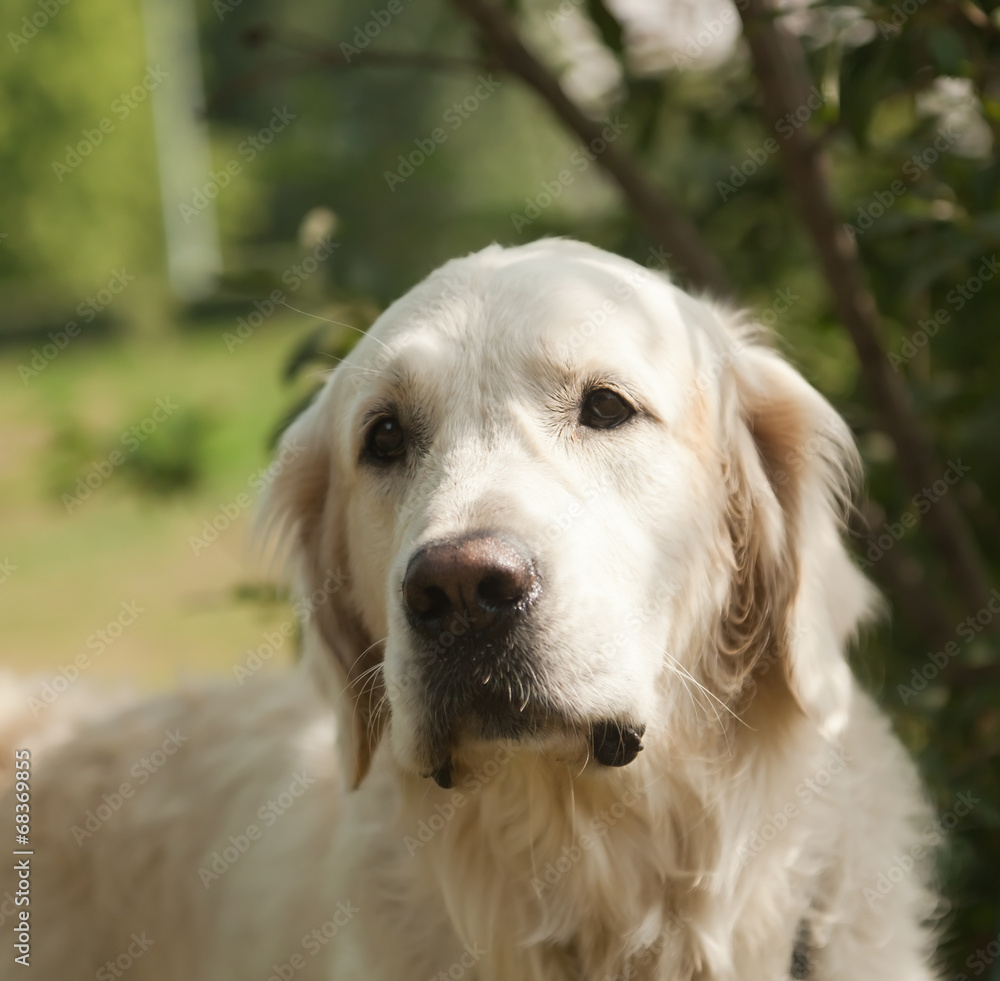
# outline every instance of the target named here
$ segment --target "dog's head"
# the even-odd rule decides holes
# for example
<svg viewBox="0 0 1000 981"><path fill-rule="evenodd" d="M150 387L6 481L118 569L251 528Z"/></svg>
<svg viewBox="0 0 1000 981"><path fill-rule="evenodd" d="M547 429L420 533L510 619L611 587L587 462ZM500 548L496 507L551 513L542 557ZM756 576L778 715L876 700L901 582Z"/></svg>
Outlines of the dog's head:
<svg viewBox="0 0 1000 981"><path fill-rule="evenodd" d="M343 709L359 781L385 729L398 764L448 785L464 754L495 740L514 740L561 758L599 766L626 766L648 739L670 737L697 717L745 708L765 675L829 736L843 723L851 690L843 648L869 602L868 589L840 543L840 521L855 457L849 431L830 405L775 353L755 341L732 313L686 295L658 274L591 247L567 241L547 241L512 249L493 247L442 267L386 311L285 435L285 465L272 490L267 511L289 534L304 592L315 597L306 653Z"/></svg>

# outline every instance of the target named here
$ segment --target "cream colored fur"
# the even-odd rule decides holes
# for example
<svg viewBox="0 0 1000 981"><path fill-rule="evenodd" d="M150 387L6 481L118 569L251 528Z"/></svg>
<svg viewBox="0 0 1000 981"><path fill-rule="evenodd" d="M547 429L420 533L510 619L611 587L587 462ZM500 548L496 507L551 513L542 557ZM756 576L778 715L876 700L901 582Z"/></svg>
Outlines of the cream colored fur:
<svg viewBox="0 0 1000 981"><path fill-rule="evenodd" d="M289 463L273 486L266 517L289 545L301 594L321 597L306 627L306 664L292 675L164 698L111 719L37 758L34 781L33 977L63 981L96 977L144 931L152 943L126 970L132 979L395 981L444 977L497 981L643 980L770 981L787 976L800 923L809 923L814 981L930 981L934 901L922 861L886 891L877 884L898 859L924 853L931 819L912 766L878 710L852 679L845 654L874 594L846 553L839 534L858 466L849 431L830 405L730 311L686 295L657 274L580 243L548 241L513 249L491 248L443 267L386 311L284 438ZM544 594L532 616L536 680L560 720L522 741L492 742L455 735L452 790L441 789L426 776L435 766L428 728L440 710L424 682L399 597L403 570L421 543L484 529L515 535L529 546L544 576ZM425 438L404 465L375 470L360 458L366 415L388 403ZM645 724L644 749L629 766L608 769L589 758L589 725L611 716ZM575 423L581 392L594 384L614 384L641 412L621 429L583 432ZM135 791L87 838L73 831L125 782ZM173 753L141 786L134 766L170 738ZM5 953L0 978L17 976Z"/></svg>

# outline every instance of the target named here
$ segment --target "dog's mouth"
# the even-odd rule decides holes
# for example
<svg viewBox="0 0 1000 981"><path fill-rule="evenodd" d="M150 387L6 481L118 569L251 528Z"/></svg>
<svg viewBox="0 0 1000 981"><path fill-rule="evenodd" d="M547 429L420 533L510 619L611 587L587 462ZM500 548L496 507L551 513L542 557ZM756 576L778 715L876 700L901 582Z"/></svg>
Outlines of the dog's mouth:
<svg viewBox="0 0 1000 981"><path fill-rule="evenodd" d="M546 677L534 638L516 634L498 643L457 643L443 655L440 651L422 658L423 701L427 708L420 724L419 741L425 763L421 771L446 790L454 785L457 774L483 755L489 756L493 745L514 744L568 761L591 762L604 767L625 767L634 761L643 747L644 724L623 714L580 712L557 702L550 693L559 687Z"/></svg>
<svg viewBox="0 0 1000 981"><path fill-rule="evenodd" d="M541 742L565 729L566 725L560 714L537 698L529 696L517 702L508 697L506 691L500 692L485 688L473 698L459 699L454 695L438 703L431 719L427 723L428 729L426 733L427 755L432 764L426 775L432 777L441 788L449 789L453 786L458 757L462 757L470 747L492 744Z"/></svg>
<svg viewBox="0 0 1000 981"><path fill-rule="evenodd" d="M587 746L590 757L596 764L606 767L624 767L633 762L643 748L642 739L646 726L616 719L604 719L586 726L568 726L565 720L553 720L543 726L531 721L514 728L508 719L479 718L474 720L466 719L461 727L462 737L457 739L453 733L432 753L435 761L427 775L443 789L451 789L455 784L456 751L463 741L471 736L476 742L509 741L542 741L547 736L570 735L574 742L582 742Z"/></svg>

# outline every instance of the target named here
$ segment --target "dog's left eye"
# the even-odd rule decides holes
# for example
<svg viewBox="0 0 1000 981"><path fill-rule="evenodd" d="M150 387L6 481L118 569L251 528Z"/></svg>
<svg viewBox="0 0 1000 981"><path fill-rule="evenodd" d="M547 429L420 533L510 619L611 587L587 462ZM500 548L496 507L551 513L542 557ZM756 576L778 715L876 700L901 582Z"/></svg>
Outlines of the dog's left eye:
<svg viewBox="0 0 1000 981"><path fill-rule="evenodd" d="M610 389L600 388L592 391L584 398L581 408L580 420L581 424L590 428L601 429L613 428L625 422L635 414L634 408L619 395Z"/></svg>

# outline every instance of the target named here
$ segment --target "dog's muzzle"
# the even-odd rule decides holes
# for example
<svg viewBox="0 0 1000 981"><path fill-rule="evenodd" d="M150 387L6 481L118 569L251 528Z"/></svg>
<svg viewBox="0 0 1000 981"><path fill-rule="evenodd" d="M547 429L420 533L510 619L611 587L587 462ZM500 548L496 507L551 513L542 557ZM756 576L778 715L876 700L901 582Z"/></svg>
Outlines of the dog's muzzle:
<svg viewBox="0 0 1000 981"><path fill-rule="evenodd" d="M486 531L424 545L411 556L402 583L402 600L406 618L420 649L427 695L435 709L433 727L428 735L436 762L428 774L445 790L453 784L452 742L459 729L486 740L517 738L569 724L563 715L555 713L538 686L530 613L542 591L537 569L527 549L517 540ZM634 761L641 750L644 727L611 718L587 726L593 760L607 767L622 767Z"/></svg>

